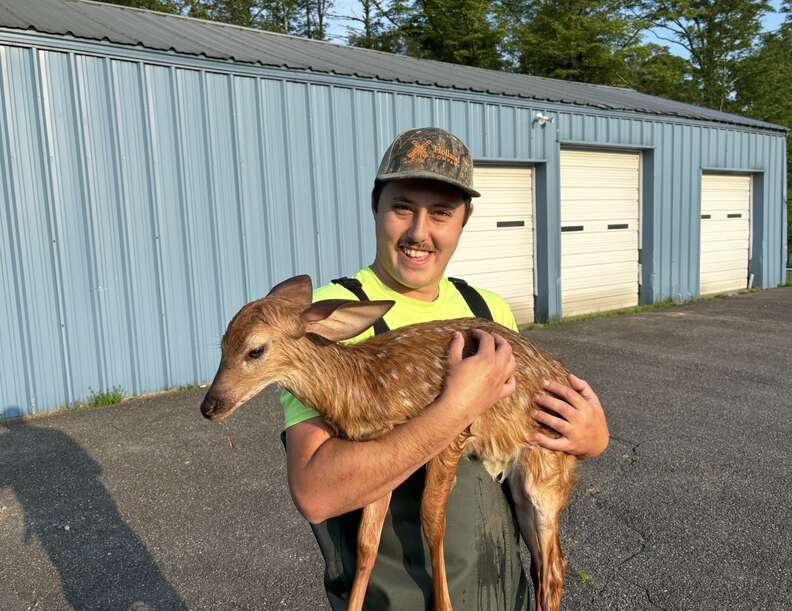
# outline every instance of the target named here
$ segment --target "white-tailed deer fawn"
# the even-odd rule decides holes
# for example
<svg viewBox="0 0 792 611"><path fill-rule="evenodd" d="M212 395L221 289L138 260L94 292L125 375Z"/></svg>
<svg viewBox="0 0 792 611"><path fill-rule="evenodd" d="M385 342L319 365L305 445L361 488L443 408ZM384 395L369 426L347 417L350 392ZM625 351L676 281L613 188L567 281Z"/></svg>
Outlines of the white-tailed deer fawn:
<svg viewBox="0 0 792 611"><path fill-rule="evenodd" d="M267 297L247 304L233 317L222 340L222 355L219 370L201 406L203 415L213 420L221 420L273 382L281 384L307 405L313 405L339 434L353 440L365 440L382 434L417 414L441 393L444 377L446 353L455 330L464 333L467 354L473 351L471 329L498 333L510 342L516 362L516 391L502 399L476 420L447 448L427 464L425 488L421 503L422 529L430 549L433 578L433 602L435 610L451 610L443 554L446 505L460 457L475 453L492 476L505 477L510 487L521 533L532 555L531 573L538 610L551 611L559 608L566 565L559 542L559 516L574 485L576 457L540 448L529 440L537 425L529 413L545 378L567 383L567 370L518 333L477 317L417 324L378 335L354 346L334 343L358 335L386 313L394 302L323 301L311 304L311 282L308 276L297 276L274 287ZM376 555L383 522L390 499L389 495L363 509L358 536L358 562L348 609L360 610Z"/></svg>

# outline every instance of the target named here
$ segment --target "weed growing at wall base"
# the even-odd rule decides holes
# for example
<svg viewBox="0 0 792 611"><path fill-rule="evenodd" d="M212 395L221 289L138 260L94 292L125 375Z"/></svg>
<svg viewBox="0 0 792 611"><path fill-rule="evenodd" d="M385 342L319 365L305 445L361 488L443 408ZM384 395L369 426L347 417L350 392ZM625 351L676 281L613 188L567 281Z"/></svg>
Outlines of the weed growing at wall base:
<svg viewBox="0 0 792 611"><path fill-rule="evenodd" d="M89 394L86 400L85 404L93 407L113 405L121 402L125 396L125 392L121 386L115 386L106 391L99 392L89 388Z"/></svg>

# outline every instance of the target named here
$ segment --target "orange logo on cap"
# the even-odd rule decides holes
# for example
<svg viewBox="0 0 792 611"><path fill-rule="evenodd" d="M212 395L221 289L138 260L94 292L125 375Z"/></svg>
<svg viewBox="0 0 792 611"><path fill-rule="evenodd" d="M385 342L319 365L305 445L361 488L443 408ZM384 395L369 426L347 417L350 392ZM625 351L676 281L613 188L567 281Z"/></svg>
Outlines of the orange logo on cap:
<svg viewBox="0 0 792 611"><path fill-rule="evenodd" d="M422 163L429 157L429 151L428 149L432 144L431 140L427 139L420 141L412 139L413 148L408 152L407 156L410 161L414 163Z"/></svg>
<svg viewBox="0 0 792 611"><path fill-rule="evenodd" d="M460 162L460 156L454 154L447 148L441 145L435 144L429 139L425 139L420 141L414 139L410 141L413 145L412 149L407 153L407 157L411 163L423 163L430 155L436 157L440 158L452 164L453 166L458 167Z"/></svg>

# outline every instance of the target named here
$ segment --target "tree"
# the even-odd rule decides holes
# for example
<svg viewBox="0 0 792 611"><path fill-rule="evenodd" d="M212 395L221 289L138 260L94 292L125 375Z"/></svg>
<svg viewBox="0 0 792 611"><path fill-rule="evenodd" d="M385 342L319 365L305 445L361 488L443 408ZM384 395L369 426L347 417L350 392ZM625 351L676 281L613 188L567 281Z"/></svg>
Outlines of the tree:
<svg viewBox="0 0 792 611"><path fill-rule="evenodd" d="M396 53L405 53L407 46L405 40L406 25L412 17L413 9L401 0L394 0L388 4L380 0L360 0L360 12L338 17L359 25L358 27L348 27L347 41L348 45Z"/></svg>
<svg viewBox="0 0 792 611"><path fill-rule="evenodd" d="M637 2L629 0L540 0L528 3L517 0L506 0L503 4L503 13L511 34L508 49L515 69L520 72L539 76L603 84L614 84L624 80L618 76L623 66L623 52L640 44L640 33L644 23L631 11Z"/></svg>
<svg viewBox="0 0 792 611"><path fill-rule="evenodd" d="M151 10L175 14L181 14L189 3L189 0L99 0L104 2L118 5Z"/></svg>
<svg viewBox="0 0 792 611"><path fill-rule="evenodd" d="M697 83L698 93L696 102L707 107L728 111L733 99L737 66L751 51L761 29L761 17L772 8L766 0L647 0L643 4L645 18L658 30L667 34L657 36L661 39L680 45L688 52L693 77Z"/></svg>
<svg viewBox="0 0 792 611"><path fill-rule="evenodd" d="M667 47L655 44L639 45L622 50L619 56L624 65L617 73L619 84L647 94L668 98L683 102L694 102L697 97L697 87L690 73L690 64L686 59L671 53Z"/></svg>
<svg viewBox="0 0 792 611"><path fill-rule="evenodd" d="M786 20L777 31L763 35L756 50L742 61L736 71L736 105L739 112L757 119L782 125L792 129L792 3L785 3L781 11L788 13ZM792 200L792 145L792 135L787 140L787 177L788 195L787 236L788 261L792 260Z"/></svg>

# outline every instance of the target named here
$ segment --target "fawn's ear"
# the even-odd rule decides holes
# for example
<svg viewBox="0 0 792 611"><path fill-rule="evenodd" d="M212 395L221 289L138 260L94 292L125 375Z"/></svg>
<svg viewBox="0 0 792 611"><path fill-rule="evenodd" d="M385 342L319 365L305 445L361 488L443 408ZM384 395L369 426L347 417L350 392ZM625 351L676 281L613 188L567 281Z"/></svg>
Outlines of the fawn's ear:
<svg viewBox="0 0 792 611"><path fill-rule="evenodd" d="M314 334L332 341L339 341L357 336L369 327L380 318L394 305L395 301L367 301L363 302L347 300L327 300L314 303L302 312L302 317L305 323L305 332Z"/></svg>
<svg viewBox="0 0 792 611"><path fill-rule="evenodd" d="M299 275L281 282L271 289L266 297L278 297L302 305L310 304L312 297L312 283L309 275Z"/></svg>

